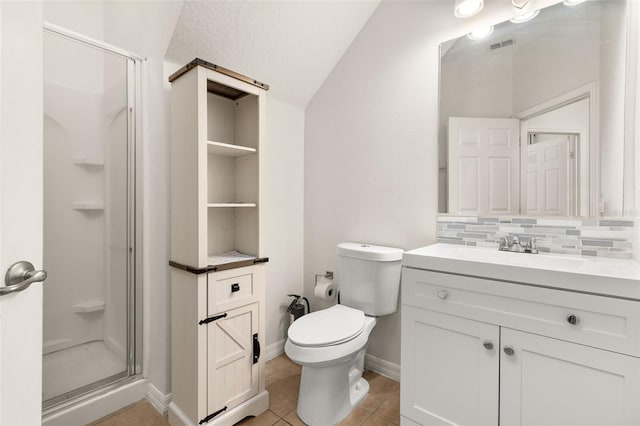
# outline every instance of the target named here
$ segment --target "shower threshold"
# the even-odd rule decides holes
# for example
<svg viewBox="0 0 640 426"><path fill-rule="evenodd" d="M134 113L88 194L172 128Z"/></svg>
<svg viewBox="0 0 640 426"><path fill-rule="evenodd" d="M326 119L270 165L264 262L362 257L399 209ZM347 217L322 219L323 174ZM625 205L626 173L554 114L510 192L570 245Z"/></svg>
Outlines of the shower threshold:
<svg viewBox="0 0 640 426"><path fill-rule="evenodd" d="M119 355L101 340L87 342L43 355L43 408L47 408L61 403L128 376L126 364L126 359Z"/></svg>

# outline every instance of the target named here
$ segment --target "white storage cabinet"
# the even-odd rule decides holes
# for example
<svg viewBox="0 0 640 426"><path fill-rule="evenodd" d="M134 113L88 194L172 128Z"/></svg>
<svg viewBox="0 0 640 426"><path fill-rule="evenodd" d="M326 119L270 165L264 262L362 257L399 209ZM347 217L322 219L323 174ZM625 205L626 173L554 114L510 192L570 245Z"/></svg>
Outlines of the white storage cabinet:
<svg viewBox="0 0 640 426"><path fill-rule="evenodd" d="M171 76L171 115L172 139L171 162L171 265L172 402L169 411L169 422L173 425L232 425L247 416L257 416L268 408L268 394L265 389L264 361L260 354L264 341L265 266L268 260L263 253L262 223L263 209L262 188L264 116L266 85L197 58Z"/></svg>

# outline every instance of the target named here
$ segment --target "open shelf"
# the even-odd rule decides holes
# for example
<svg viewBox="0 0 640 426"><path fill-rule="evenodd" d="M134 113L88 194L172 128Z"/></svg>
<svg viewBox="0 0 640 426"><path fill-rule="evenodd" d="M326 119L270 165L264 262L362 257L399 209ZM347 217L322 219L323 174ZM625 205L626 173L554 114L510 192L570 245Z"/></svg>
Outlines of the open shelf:
<svg viewBox="0 0 640 426"><path fill-rule="evenodd" d="M235 157L247 155L255 153L257 149L248 147L212 141L207 141L207 149L209 154L221 155L224 156Z"/></svg>
<svg viewBox="0 0 640 426"><path fill-rule="evenodd" d="M207 206L211 208L232 208L239 207L243 208L252 207L257 207L257 203L208 203Z"/></svg>
<svg viewBox="0 0 640 426"><path fill-rule="evenodd" d="M216 266L246 261L251 261L257 258L256 256L244 254L236 250L215 254L210 254L208 257L208 264L211 266Z"/></svg>

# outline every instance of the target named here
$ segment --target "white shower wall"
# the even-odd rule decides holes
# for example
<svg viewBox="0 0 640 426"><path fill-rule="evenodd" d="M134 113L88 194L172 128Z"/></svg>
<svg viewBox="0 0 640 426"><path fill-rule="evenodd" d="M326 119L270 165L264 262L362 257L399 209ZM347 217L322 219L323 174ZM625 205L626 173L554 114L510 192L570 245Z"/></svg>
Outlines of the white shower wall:
<svg viewBox="0 0 640 426"><path fill-rule="evenodd" d="M105 57L105 53L55 35L45 34L44 113L45 198L44 261L49 276L44 291L44 354L92 341L103 341L122 358L122 371L126 370L126 261L127 253L126 230L126 170L127 158L126 61L118 57Z"/></svg>

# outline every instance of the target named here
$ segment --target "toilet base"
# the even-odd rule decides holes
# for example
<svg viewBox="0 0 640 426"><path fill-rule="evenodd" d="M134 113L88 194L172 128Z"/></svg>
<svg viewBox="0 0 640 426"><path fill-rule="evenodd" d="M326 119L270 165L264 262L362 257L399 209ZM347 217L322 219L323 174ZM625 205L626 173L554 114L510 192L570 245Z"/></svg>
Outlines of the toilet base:
<svg viewBox="0 0 640 426"><path fill-rule="evenodd" d="M304 366L302 371L297 411L299 418L308 425L319 426L332 426L337 424L351 413L352 409L364 399L369 391L369 383L361 376L362 370L357 368L353 363L346 363L341 365L334 365L329 367L319 368Z"/></svg>

